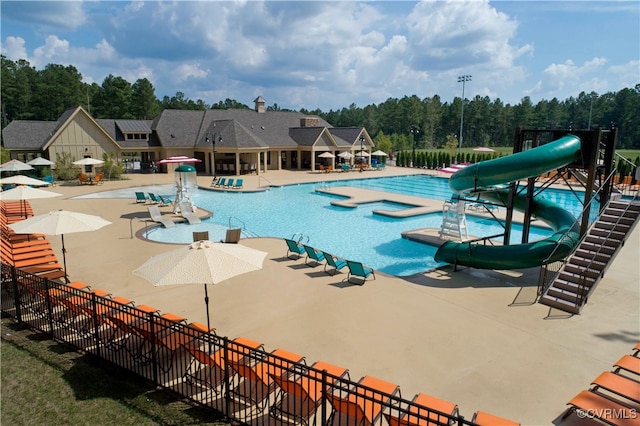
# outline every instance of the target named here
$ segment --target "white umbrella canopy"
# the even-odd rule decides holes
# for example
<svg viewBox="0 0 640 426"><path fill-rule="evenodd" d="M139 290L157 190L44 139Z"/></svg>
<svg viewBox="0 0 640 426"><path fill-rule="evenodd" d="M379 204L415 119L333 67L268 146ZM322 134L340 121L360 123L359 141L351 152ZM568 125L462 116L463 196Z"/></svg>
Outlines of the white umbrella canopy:
<svg viewBox="0 0 640 426"><path fill-rule="evenodd" d="M184 156L173 156L157 161L156 164L169 164L186 163L190 163L201 162L201 160L195 158Z"/></svg>
<svg viewBox="0 0 640 426"><path fill-rule="evenodd" d="M50 191L48 191L21 185L11 189L4 191L0 192L0 197L4 200L22 200L35 199L50 198L55 197L63 195L62 194Z"/></svg>
<svg viewBox="0 0 640 426"><path fill-rule="evenodd" d="M52 166L56 163L52 161L42 157L38 157L25 163L32 166Z"/></svg>
<svg viewBox="0 0 640 426"><path fill-rule="evenodd" d="M0 185L11 184L19 185L40 186L45 186L50 185L50 183L37 179L22 175L15 175L4 178L0 179Z"/></svg>
<svg viewBox="0 0 640 426"><path fill-rule="evenodd" d="M152 257L132 273L149 281L155 286L187 284L203 284L205 293L205 303L207 311L207 325L210 330L207 284L215 284L238 275L261 269L265 257L268 253L237 244L214 243L210 241L198 241L186 246L161 254Z"/></svg>
<svg viewBox="0 0 640 426"><path fill-rule="evenodd" d="M104 164L104 161L102 160L90 157L88 157L73 162L74 165L79 165L83 166L90 165L100 165Z"/></svg>
<svg viewBox="0 0 640 426"><path fill-rule="evenodd" d="M94 231L112 223L98 216L62 210L57 210L41 215L36 216L8 225L13 231L19 234L30 234L32 233L50 235L61 235L63 259L65 274L65 280L68 282L66 263L66 251L64 243L64 234L82 232Z"/></svg>
<svg viewBox="0 0 640 426"><path fill-rule="evenodd" d="M377 150L370 155L375 156L388 156L388 154L383 151L379 150Z"/></svg>
<svg viewBox="0 0 640 426"><path fill-rule="evenodd" d="M361 151L357 153L356 156L363 157L368 157L371 155L367 152L365 151Z"/></svg>
<svg viewBox="0 0 640 426"><path fill-rule="evenodd" d="M35 169L30 165L15 159L14 159L0 165L0 172L16 172L30 170Z"/></svg>
<svg viewBox="0 0 640 426"><path fill-rule="evenodd" d="M347 159L355 157L353 156L355 155L348 151L345 151L340 153L339 152L338 157L339 157Z"/></svg>
<svg viewBox="0 0 640 426"><path fill-rule="evenodd" d="M473 151L482 152L495 152L495 150L487 147L476 147L478 148L474 148Z"/></svg>
<svg viewBox="0 0 640 426"><path fill-rule="evenodd" d="M324 152L317 157L322 158L335 158L335 155L333 153L329 152Z"/></svg>

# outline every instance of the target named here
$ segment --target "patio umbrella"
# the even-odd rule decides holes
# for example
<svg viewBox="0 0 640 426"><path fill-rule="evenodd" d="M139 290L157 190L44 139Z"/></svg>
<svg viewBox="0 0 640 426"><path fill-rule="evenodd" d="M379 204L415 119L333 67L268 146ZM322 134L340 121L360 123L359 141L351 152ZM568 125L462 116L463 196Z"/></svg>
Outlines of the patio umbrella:
<svg viewBox="0 0 640 426"><path fill-rule="evenodd" d="M45 186L50 185L50 183L37 179L22 175L16 175L0 179L0 185L11 184L19 185L40 186Z"/></svg>
<svg viewBox="0 0 640 426"><path fill-rule="evenodd" d="M64 241L64 234L82 232L94 231L112 223L98 216L63 210L57 210L41 215L36 216L8 225L15 233L24 234L38 233L48 235L61 235L63 262L66 282L69 282L66 265L66 251Z"/></svg>
<svg viewBox="0 0 640 426"><path fill-rule="evenodd" d="M335 158L335 155L330 152L324 152L317 157L321 158Z"/></svg>
<svg viewBox="0 0 640 426"><path fill-rule="evenodd" d="M338 154L338 158L339 157L347 159L355 157L354 156L351 152L347 151L345 151Z"/></svg>
<svg viewBox="0 0 640 426"><path fill-rule="evenodd" d="M173 156L165 159L160 160L155 163L158 164L167 164L186 163L190 163L201 162L201 160L195 158L184 156Z"/></svg>
<svg viewBox="0 0 640 426"><path fill-rule="evenodd" d="M30 165L15 159L14 159L0 165L0 172L16 172L30 170L35 169Z"/></svg>
<svg viewBox="0 0 640 426"><path fill-rule="evenodd" d="M478 148L474 148L473 151L482 152L495 152L495 150L487 147L476 147Z"/></svg>
<svg viewBox="0 0 640 426"><path fill-rule="evenodd" d="M207 326L210 330L209 302L207 284L215 284L238 275L261 269L266 252L261 251L237 244L214 243L206 240L195 242L186 246L161 254L152 257L140 267L133 271L133 273L149 281L155 286L187 284L203 284L204 286Z"/></svg>
<svg viewBox="0 0 640 426"><path fill-rule="evenodd" d="M363 157L368 157L371 155L367 152L365 151L361 151L357 153L356 156Z"/></svg>
<svg viewBox="0 0 640 426"><path fill-rule="evenodd" d="M105 163L103 162L105 161L90 157L88 157L73 162L74 165L79 165L83 166L92 165L90 166L97 165L101 165Z"/></svg>
<svg viewBox="0 0 640 426"><path fill-rule="evenodd" d="M14 188L0 192L0 198L5 201L12 200L21 200L21 212L24 212L26 218L26 211L25 200L34 199L52 198L54 197L61 196L62 194L50 191L33 188L29 186L20 185Z"/></svg>
<svg viewBox="0 0 640 426"><path fill-rule="evenodd" d="M388 156L388 154L380 150L378 150L374 152L370 155L375 156Z"/></svg>
<svg viewBox="0 0 640 426"><path fill-rule="evenodd" d="M52 166L56 163L52 161L42 157L38 157L34 159L27 162L26 164L28 164L32 166Z"/></svg>

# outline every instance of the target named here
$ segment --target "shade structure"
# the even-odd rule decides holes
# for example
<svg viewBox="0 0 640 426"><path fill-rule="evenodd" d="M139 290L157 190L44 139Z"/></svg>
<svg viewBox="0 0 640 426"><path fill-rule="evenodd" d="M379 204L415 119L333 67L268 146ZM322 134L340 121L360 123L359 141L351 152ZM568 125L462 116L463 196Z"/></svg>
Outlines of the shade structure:
<svg viewBox="0 0 640 426"><path fill-rule="evenodd" d="M156 164L171 164L188 163L192 163L201 162L201 160L195 158L184 156L173 156L157 161Z"/></svg>
<svg viewBox="0 0 640 426"><path fill-rule="evenodd" d="M56 192L34 188L21 185L14 188L0 192L0 198L5 201L14 200L21 200L21 209L26 218L26 211L25 200L51 198L63 195Z"/></svg>
<svg viewBox="0 0 640 426"><path fill-rule="evenodd" d="M35 169L30 165L15 159L14 159L0 165L0 172L16 172L30 170Z"/></svg>
<svg viewBox="0 0 640 426"><path fill-rule="evenodd" d="M355 157L353 156L355 155L348 151L345 151L340 153L339 152L338 157L339 157L347 159Z"/></svg>
<svg viewBox="0 0 640 426"><path fill-rule="evenodd" d="M207 325L210 330L209 302L207 288L207 284L215 284L238 275L261 269L265 257L268 253L238 244L215 243L206 240L196 242L165 253L154 256L134 271L133 273L149 281L155 286L190 284L204 284Z"/></svg>
<svg viewBox="0 0 640 426"><path fill-rule="evenodd" d="M32 166L52 166L56 163L52 161L42 157L38 157L34 159L27 162L26 164L28 164Z"/></svg>
<svg viewBox="0 0 640 426"><path fill-rule="evenodd" d="M324 152L317 157L322 158L335 158L335 155L333 153L329 152Z"/></svg>
<svg viewBox="0 0 640 426"><path fill-rule="evenodd" d="M375 156L388 156L388 154L383 151L379 150L377 150L370 155Z"/></svg>
<svg viewBox="0 0 640 426"><path fill-rule="evenodd" d="M86 166L91 165L100 165L105 164L103 160L96 159L94 158L88 157L73 162L74 165Z"/></svg>
<svg viewBox="0 0 640 426"><path fill-rule="evenodd" d="M64 271L65 271L65 280L69 282L66 265L66 251L64 241L64 235L70 233L94 231L112 223L98 216L62 210L56 210L45 214L36 216L8 225L15 232L21 234L27 234L36 233L48 235L61 235Z"/></svg>
<svg viewBox="0 0 640 426"><path fill-rule="evenodd" d="M482 152L495 152L495 150L487 147L476 147L478 148L473 148L473 151Z"/></svg>
<svg viewBox="0 0 640 426"><path fill-rule="evenodd" d="M367 152L365 151L361 151L357 153L356 152L356 156L361 157L368 157L371 155Z"/></svg>
<svg viewBox="0 0 640 426"><path fill-rule="evenodd" d="M45 186L50 185L50 183L37 179L22 175L15 175L4 178L0 179L0 185L11 184L19 185L40 186Z"/></svg>

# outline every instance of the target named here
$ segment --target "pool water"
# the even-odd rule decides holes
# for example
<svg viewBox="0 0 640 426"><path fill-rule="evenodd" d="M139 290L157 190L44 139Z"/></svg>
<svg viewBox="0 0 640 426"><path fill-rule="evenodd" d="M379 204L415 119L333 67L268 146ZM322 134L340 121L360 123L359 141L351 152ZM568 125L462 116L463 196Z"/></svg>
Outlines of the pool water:
<svg viewBox="0 0 640 426"><path fill-rule="evenodd" d="M356 208L345 208L330 205L337 196L316 192L316 189L329 186L352 186L444 200L452 198L447 179L415 175L411 176L303 184L273 188L263 192L224 192L199 190L191 195L196 205L214 213L213 217L197 225L180 224L170 229L160 227L150 228L147 232L147 238L156 241L170 243L188 243L192 241L192 231L208 231L210 240L215 241L223 239L227 228L236 227L243 228L244 237L269 237L288 238L303 234L309 245L343 258L359 261L377 270L396 276L406 276L426 271L443 265L433 260L437 247L402 239L401 232L422 228L439 228L442 222L441 212L406 218L392 218L375 214L373 210L383 209L392 210L406 207L395 203L381 202L360 205ZM467 220L469 235L482 236L495 235L503 232L502 227L492 219L478 218L468 215ZM534 241L550 235L552 230L534 226L528 240ZM521 227L515 224L512 230L512 242L521 240ZM281 254L286 255L287 247L283 240ZM575 197L570 193L565 198Z"/></svg>

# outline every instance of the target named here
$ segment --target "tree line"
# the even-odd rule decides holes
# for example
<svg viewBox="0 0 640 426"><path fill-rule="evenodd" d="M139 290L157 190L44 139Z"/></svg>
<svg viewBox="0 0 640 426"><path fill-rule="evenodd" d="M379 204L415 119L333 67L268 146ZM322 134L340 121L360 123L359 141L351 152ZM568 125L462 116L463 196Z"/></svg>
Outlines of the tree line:
<svg viewBox="0 0 640 426"><path fill-rule="evenodd" d="M73 65L49 64L39 71L26 60L12 61L1 55L1 68L2 128L13 120L35 120L56 121L65 110L79 105L86 109L96 118L127 119L153 119L164 109L204 110L208 109L249 108L246 104L230 99L209 104L200 99L192 100L179 91L173 96L156 97L154 87L148 79L143 78L131 83L121 77L108 75L101 84L82 83L82 76ZM462 130L464 147L480 146L495 147L512 145L515 129L519 126L541 129L577 129L618 127L618 149L640 149L640 83L633 87L603 94L581 92L578 96L562 100L542 100L534 104L529 97L524 97L517 105L505 104L499 99L478 96L464 100L464 117ZM396 150L443 148L459 140L462 99L457 97L450 102L442 101L438 95L422 98L411 95L361 107L354 104L339 110L322 111L301 109L300 113L318 115L336 127L365 127L378 143ZM276 103L267 110L283 110Z"/></svg>

